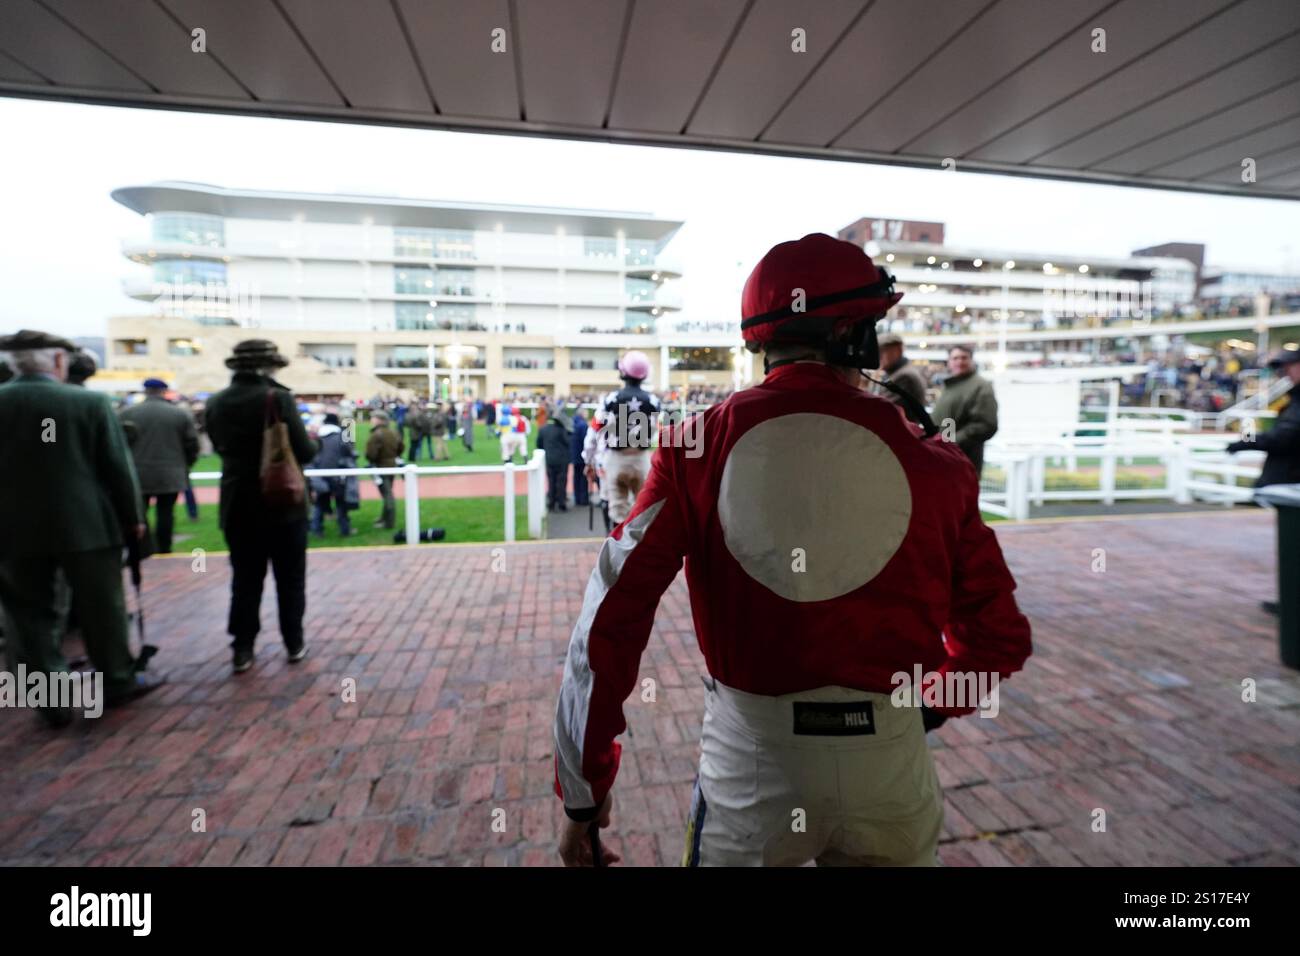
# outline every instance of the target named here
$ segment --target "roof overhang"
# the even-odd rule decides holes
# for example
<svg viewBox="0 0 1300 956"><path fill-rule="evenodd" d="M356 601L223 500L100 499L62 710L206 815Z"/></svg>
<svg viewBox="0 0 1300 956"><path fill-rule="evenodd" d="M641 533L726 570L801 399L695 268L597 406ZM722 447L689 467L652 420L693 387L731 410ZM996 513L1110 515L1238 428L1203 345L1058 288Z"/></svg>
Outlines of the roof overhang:
<svg viewBox="0 0 1300 956"><path fill-rule="evenodd" d="M142 215L160 212L189 212L236 218L291 220L302 215L314 222L356 223L368 219L372 224L405 227L430 227L491 230L499 225L504 231L542 233L562 228L572 235L611 236L621 231L630 238L666 243L682 225L681 221L656 218L647 213L603 211L552 207L487 204L381 196L284 192L227 188L199 183L161 182L146 185L122 187L111 192L115 201Z"/></svg>
<svg viewBox="0 0 1300 956"><path fill-rule="evenodd" d="M729 150L1275 198L1300 199L1300 4L1292 0L817 0L418 0L159 0L121 4L92 0L6 0L0 7L0 94L101 103ZM206 53L192 50L196 29L203 29Z"/></svg>

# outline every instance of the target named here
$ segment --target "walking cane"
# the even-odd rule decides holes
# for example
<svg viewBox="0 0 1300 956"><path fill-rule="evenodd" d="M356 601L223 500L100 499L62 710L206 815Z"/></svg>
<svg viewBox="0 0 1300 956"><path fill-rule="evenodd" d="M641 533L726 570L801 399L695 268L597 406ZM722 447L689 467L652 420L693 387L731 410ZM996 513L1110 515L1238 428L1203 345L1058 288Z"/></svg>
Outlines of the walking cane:
<svg viewBox="0 0 1300 956"><path fill-rule="evenodd" d="M591 497L592 491L592 486L591 479L585 476L588 484L589 506L589 531L594 530L594 504Z"/></svg>
<svg viewBox="0 0 1300 956"><path fill-rule="evenodd" d="M140 643L140 654L134 659L133 670L139 672L146 669L149 661L158 651L158 647L146 643L144 625L144 615L141 591L142 577L141 570L143 537L128 539L127 548L127 556L131 579L135 595L136 610L135 616Z"/></svg>

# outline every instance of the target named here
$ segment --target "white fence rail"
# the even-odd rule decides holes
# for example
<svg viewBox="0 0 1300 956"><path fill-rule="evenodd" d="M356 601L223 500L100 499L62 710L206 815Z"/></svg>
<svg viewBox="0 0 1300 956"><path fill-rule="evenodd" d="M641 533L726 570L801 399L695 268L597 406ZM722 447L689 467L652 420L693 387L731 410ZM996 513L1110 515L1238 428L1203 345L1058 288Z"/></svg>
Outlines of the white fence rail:
<svg viewBox="0 0 1300 956"><path fill-rule="evenodd" d="M517 467L512 463L496 466L461 466L433 467L411 464L391 468L361 467L349 469L305 469L306 478L376 475L399 476L403 478L403 487L406 545L413 548L420 543L419 494L419 477L427 475L435 476L500 473L503 477L504 540L516 541L516 506L515 477L521 471L527 475L527 523L529 536L537 540L542 537L542 517L545 512L544 467L545 453L537 449L526 465ZM194 472L190 474L191 481L220 480L221 472Z"/></svg>
<svg viewBox="0 0 1300 956"><path fill-rule="evenodd" d="M1226 505L1252 500L1254 489L1240 484L1238 478L1257 479L1264 457L1263 452L1244 452L1231 457L1223 449L1232 436L1160 433L1145 435L1130 432L1126 434L1072 437L1057 442L1028 446L988 446L985 451L985 466L997 466L1003 473L1002 488L983 486L979 503L984 511L1013 520L1028 518L1031 506L1054 501L1099 501L1108 506L1118 500L1162 499L1184 504L1200 500ZM1048 488L1046 479L1049 466L1064 466L1067 472L1076 473L1080 458L1097 460L1097 488ZM1121 487L1117 481L1118 466L1140 460L1161 470L1160 483L1144 487ZM1095 429L1091 422L1080 428Z"/></svg>

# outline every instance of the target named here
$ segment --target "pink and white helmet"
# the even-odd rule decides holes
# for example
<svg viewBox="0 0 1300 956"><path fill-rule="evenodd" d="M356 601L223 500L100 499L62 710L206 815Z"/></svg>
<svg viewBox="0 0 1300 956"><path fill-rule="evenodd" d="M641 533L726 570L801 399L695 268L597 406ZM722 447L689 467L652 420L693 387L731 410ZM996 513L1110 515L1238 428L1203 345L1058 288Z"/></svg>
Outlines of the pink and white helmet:
<svg viewBox="0 0 1300 956"><path fill-rule="evenodd" d="M649 377L651 369L649 359L642 351L633 350L625 353L618 362L618 370L623 377L640 381Z"/></svg>

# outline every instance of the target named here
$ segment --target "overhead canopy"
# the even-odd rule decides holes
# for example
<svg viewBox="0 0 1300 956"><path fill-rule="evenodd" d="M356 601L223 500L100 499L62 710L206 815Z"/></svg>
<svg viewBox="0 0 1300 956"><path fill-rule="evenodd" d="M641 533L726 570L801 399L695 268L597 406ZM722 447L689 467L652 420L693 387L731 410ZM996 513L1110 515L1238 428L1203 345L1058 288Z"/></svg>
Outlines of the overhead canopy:
<svg viewBox="0 0 1300 956"><path fill-rule="evenodd" d="M1300 0L363 0L5 0L0 5L0 93L109 103L729 149L920 166L972 170L1270 197L1300 198ZM194 30L201 30L207 52L194 52Z"/></svg>

